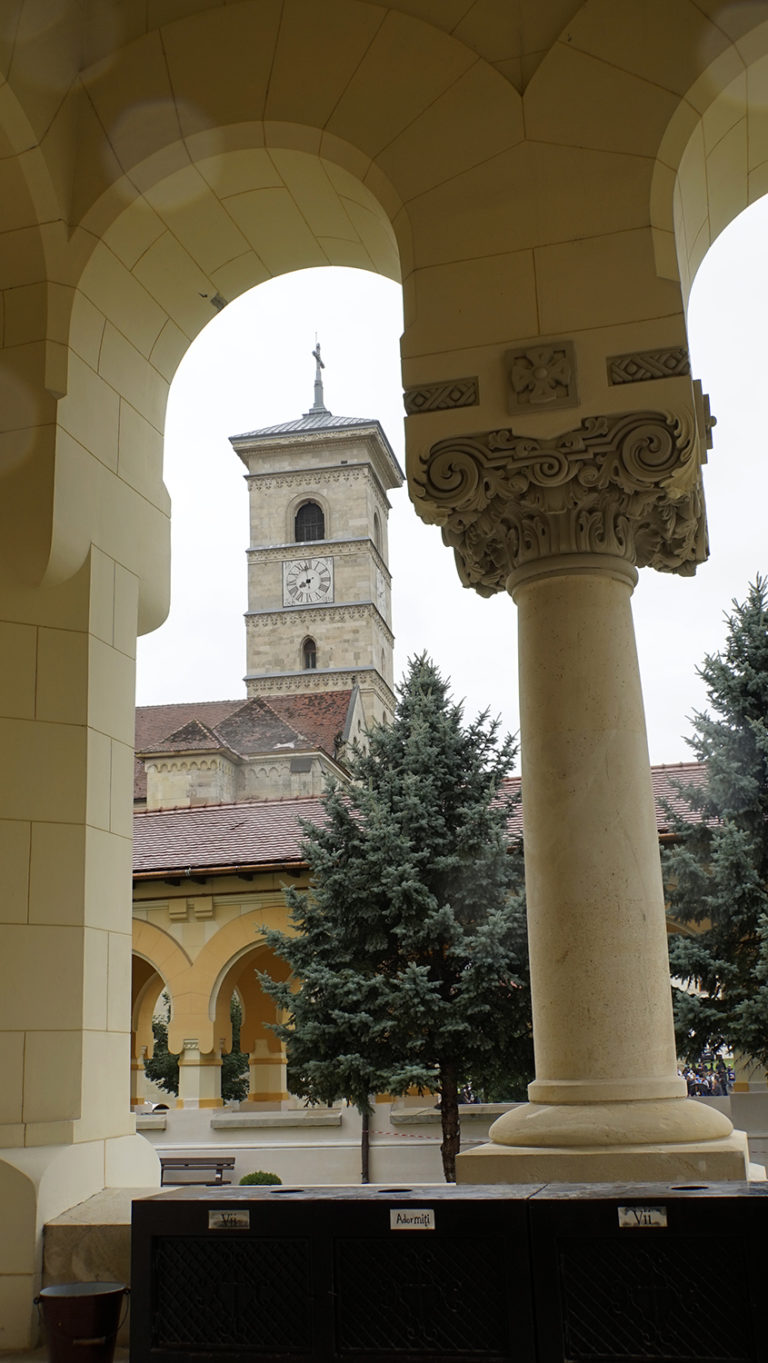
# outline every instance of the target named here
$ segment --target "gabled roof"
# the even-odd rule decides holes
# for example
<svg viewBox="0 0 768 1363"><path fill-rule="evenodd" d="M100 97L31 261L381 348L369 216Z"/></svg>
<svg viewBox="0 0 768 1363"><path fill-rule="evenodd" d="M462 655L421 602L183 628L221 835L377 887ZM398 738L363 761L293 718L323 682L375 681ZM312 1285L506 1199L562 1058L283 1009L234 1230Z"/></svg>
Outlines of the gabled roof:
<svg viewBox="0 0 768 1363"><path fill-rule="evenodd" d="M140 755L145 756L163 753L176 753L194 751L214 751L223 747L222 741L215 731L195 717L155 745L151 749L147 749Z"/></svg>
<svg viewBox="0 0 768 1363"><path fill-rule="evenodd" d="M220 723L217 729L218 736L242 755L275 751L275 749L303 748L311 745L310 740L293 725L281 718L273 706L265 699L258 697L248 701Z"/></svg>
<svg viewBox="0 0 768 1363"><path fill-rule="evenodd" d="M355 692L351 690L297 693L220 702L188 702L172 705L136 708L136 753L144 755L190 751L209 751L223 749L240 756L295 750L319 749L334 758L347 721ZM134 799L141 800L146 797L146 773L143 761L137 756L134 783Z"/></svg>

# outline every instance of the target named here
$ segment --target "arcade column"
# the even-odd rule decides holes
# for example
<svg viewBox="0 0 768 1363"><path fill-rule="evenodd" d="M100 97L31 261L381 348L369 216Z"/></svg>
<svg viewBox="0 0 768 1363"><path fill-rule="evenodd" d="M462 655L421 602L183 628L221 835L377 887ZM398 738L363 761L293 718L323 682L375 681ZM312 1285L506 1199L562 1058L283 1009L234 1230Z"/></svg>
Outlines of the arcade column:
<svg viewBox="0 0 768 1363"><path fill-rule="evenodd" d="M699 441L695 425L653 410L584 418L578 428L545 440L504 430L440 441L428 454L421 479L424 496L441 511L444 540L454 547L461 579L485 595L506 588L518 605L523 810L536 1072L527 1103L493 1123L489 1143L459 1157L459 1182L745 1179L748 1171L747 1139L724 1116L688 1099L676 1064L662 884L642 698L630 603L638 566L690 574L706 552Z"/></svg>

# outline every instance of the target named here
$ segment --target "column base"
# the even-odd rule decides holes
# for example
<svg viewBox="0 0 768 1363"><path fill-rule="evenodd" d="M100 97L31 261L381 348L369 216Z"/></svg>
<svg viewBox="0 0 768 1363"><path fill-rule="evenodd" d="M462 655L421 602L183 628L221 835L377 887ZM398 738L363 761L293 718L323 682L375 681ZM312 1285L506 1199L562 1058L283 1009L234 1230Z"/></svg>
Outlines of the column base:
<svg viewBox="0 0 768 1363"><path fill-rule="evenodd" d="M506 1112L491 1126L489 1143L457 1157L457 1181L462 1183L593 1182L621 1182L742 1181L766 1178L761 1166L750 1166L746 1133L734 1130L725 1114L687 1098L607 1103L546 1105L532 1102Z"/></svg>
<svg viewBox="0 0 768 1363"><path fill-rule="evenodd" d="M456 1162L456 1181L463 1184L530 1183L613 1183L636 1182L683 1183L765 1180L765 1170L760 1166L750 1164L746 1133L734 1131L720 1140L650 1146L537 1147L501 1145L491 1142L459 1155Z"/></svg>

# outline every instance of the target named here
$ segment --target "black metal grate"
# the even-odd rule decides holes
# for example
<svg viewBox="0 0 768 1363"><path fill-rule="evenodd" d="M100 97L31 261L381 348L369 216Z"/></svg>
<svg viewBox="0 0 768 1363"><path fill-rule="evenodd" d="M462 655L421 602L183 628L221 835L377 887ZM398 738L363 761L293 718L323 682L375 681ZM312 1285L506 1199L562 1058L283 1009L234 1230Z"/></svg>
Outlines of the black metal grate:
<svg viewBox="0 0 768 1363"><path fill-rule="evenodd" d="M576 1239L560 1242L559 1261L565 1363L702 1363L748 1363L753 1357L749 1324L748 1275L741 1243L733 1238L677 1237L668 1241L659 1238L618 1240ZM719 1292L728 1292L728 1310L718 1303ZM642 1230L633 1234L640 1237L651 1234Z"/></svg>
<svg viewBox="0 0 768 1363"><path fill-rule="evenodd" d="M309 1245L305 1239L222 1239L211 1237L159 1237L154 1241L153 1280L152 1348L238 1349L256 1355L280 1352L311 1353Z"/></svg>
<svg viewBox="0 0 768 1363"><path fill-rule="evenodd" d="M420 1234L404 1232L386 1239L340 1239L335 1242L336 1322L337 1353L343 1354L432 1354L447 1358L459 1355L475 1355L479 1357L509 1357L512 1352L509 1322L509 1265L497 1244L493 1252L487 1239L443 1238L426 1243ZM528 1282L521 1288L527 1306Z"/></svg>

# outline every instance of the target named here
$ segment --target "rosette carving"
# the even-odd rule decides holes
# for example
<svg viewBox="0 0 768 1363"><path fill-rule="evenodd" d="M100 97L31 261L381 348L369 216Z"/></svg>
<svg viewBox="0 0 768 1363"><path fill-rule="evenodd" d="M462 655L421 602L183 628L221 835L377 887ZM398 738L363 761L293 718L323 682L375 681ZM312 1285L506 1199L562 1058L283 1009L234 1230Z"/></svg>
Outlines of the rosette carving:
<svg viewBox="0 0 768 1363"><path fill-rule="evenodd" d="M445 543L454 548L461 581L487 596L505 589L507 578L518 567L535 559L574 553L604 553L625 558L637 566L690 575L707 556L706 528L700 469L702 454L695 426L668 414L649 411L586 418L579 427L546 441L505 429L447 439L433 446L413 481L417 502L422 501L424 518L441 525Z"/></svg>

